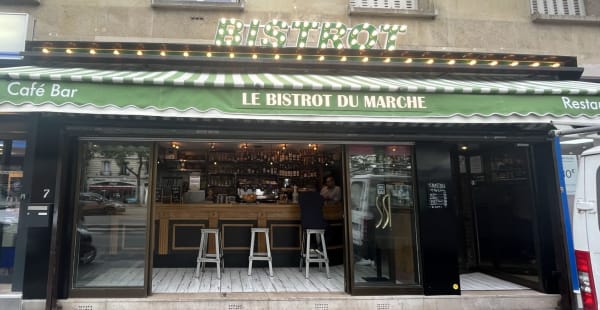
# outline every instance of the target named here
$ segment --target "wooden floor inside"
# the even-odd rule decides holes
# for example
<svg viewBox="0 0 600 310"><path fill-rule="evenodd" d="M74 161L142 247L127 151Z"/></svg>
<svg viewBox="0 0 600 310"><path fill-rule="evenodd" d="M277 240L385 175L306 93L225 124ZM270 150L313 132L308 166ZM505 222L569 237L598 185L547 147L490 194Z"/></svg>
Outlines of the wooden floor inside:
<svg viewBox="0 0 600 310"><path fill-rule="evenodd" d="M198 278L194 278L194 268L154 268L152 289L152 293L193 293L216 292L224 293L247 292L344 292L344 281L343 266L331 266L330 271L331 276L328 280L325 271L319 271L317 267L311 268L310 276L307 280L302 272L293 267L281 268L274 268L274 277L269 277L267 268L253 268L252 276L247 276L247 268L227 268L219 281L216 276L216 268L207 268ZM517 284L506 281L481 273L472 273L460 275L461 290L467 291L529 290L528 288Z"/></svg>
<svg viewBox="0 0 600 310"><path fill-rule="evenodd" d="M328 279L325 272L325 268L321 271L316 267L311 267L309 279L305 278L304 273L293 267L283 268L274 268L274 277L269 277L268 268L253 268L251 277L247 275L247 268L227 268L222 272L221 279L217 279L216 268L207 268L198 278L194 278L194 268L153 268L152 293L190 293L213 292L227 293L242 292L344 292L344 275L343 266L330 266L330 278Z"/></svg>

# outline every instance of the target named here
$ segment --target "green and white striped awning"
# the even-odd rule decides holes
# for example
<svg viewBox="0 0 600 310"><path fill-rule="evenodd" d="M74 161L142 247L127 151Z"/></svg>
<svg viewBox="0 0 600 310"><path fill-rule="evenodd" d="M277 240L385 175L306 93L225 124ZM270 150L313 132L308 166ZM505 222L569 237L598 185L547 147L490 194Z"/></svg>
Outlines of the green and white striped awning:
<svg viewBox="0 0 600 310"><path fill-rule="evenodd" d="M312 90L357 91L410 92L437 93L511 94L543 94L566 95L600 95L600 84L573 81L491 80L483 80L479 78L457 80L438 78L393 78L360 76L354 75L348 76L305 74L268 74L196 73L177 71L125 71L72 68L50 68L32 67L7 68L0 69L0 78L54 81L83 82L113 84L127 84L205 87Z"/></svg>
<svg viewBox="0 0 600 310"><path fill-rule="evenodd" d="M579 118L600 119L600 84L575 81L556 81L472 78L458 79L430 78L403 78L379 76L298 74L206 73L175 71L148 71L104 70L80 68L49 68L25 66L10 68L0 68L0 112L32 112L36 111L101 114L121 114L190 117L257 118L332 120L376 119L380 121L434 121L495 120L542 121Z"/></svg>

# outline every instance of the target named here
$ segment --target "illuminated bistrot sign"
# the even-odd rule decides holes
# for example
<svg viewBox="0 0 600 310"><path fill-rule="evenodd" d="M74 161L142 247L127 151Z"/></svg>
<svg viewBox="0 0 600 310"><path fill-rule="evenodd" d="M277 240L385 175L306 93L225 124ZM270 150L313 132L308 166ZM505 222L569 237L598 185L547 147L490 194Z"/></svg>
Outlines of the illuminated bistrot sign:
<svg viewBox="0 0 600 310"><path fill-rule="evenodd" d="M244 24L243 20L221 18L218 23L215 39L215 45L240 46L262 46L279 48L284 47L312 48L359 49L379 49L394 50L399 35L407 34L407 26L386 24L377 26L366 23L362 23L349 27L340 22L293 21L290 25L284 21L274 19L263 24L258 20L252 20L250 24Z"/></svg>

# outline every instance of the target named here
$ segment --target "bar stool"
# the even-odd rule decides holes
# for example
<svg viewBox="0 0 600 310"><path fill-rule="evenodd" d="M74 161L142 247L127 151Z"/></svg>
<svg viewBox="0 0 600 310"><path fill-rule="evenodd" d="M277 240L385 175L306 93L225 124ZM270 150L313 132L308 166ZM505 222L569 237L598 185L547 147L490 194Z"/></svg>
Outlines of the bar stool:
<svg viewBox="0 0 600 310"><path fill-rule="evenodd" d="M299 268L302 272L303 262L305 266L305 277L309 278L309 265L314 262L319 263L319 268L321 271L323 262L326 268L327 277L330 278L329 267L329 261L327 253L327 249L324 235L327 224L324 219L322 211L323 199L319 192L302 192L299 196L299 203L301 214L302 236ZM311 238L314 234L316 238L316 247L311 249Z"/></svg>
<svg viewBox="0 0 600 310"><path fill-rule="evenodd" d="M268 261L269 269L269 273L272 278L273 276L272 261L272 257L270 248L269 233L269 228L251 228L251 242L249 260L248 272L248 276L250 276L252 271L252 265L254 260L263 261ZM267 253L261 252L254 253L255 235L258 233L264 233Z"/></svg>
<svg viewBox="0 0 600 310"><path fill-rule="evenodd" d="M309 264L314 262L319 264L319 270L322 270L322 265L324 262L326 270L327 278L330 278L329 263L324 234L326 230L322 229L306 229L303 235L302 246L302 250L300 262L300 271L302 271L302 262L304 259L305 267L305 277L308 278L309 276ZM311 248L311 235L315 235L316 239L317 247L315 248ZM321 249L318 248L319 242L321 246Z"/></svg>
<svg viewBox="0 0 600 310"><path fill-rule="evenodd" d="M221 269L224 269L224 260L222 254L222 247L220 241L220 233L219 229L201 229L201 237L200 246L197 259L197 263L195 272L195 276L197 279L201 268L203 273L205 268L205 263L216 263L217 273L217 278L221 280ZM215 253L208 254L208 239L210 234L214 235L215 245Z"/></svg>

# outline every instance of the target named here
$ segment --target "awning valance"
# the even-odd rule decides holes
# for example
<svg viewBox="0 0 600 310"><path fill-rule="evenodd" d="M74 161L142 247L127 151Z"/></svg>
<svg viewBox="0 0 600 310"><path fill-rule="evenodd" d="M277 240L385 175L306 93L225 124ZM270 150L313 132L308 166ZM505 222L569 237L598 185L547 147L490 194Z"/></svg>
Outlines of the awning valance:
<svg viewBox="0 0 600 310"><path fill-rule="evenodd" d="M542 121L579 118L600 119L600 84L575 81L556 81L472 78L458 79L430 78L405 78L378 76L299 74L203 73L176 71L146 71L104 70L80 68L49 68L26 66L0 69L0 112L51 112L190 117L267 118L302 120L361 120L374 119L393 122L412 121L429 121L438 122L474 120Z"/></svg>

